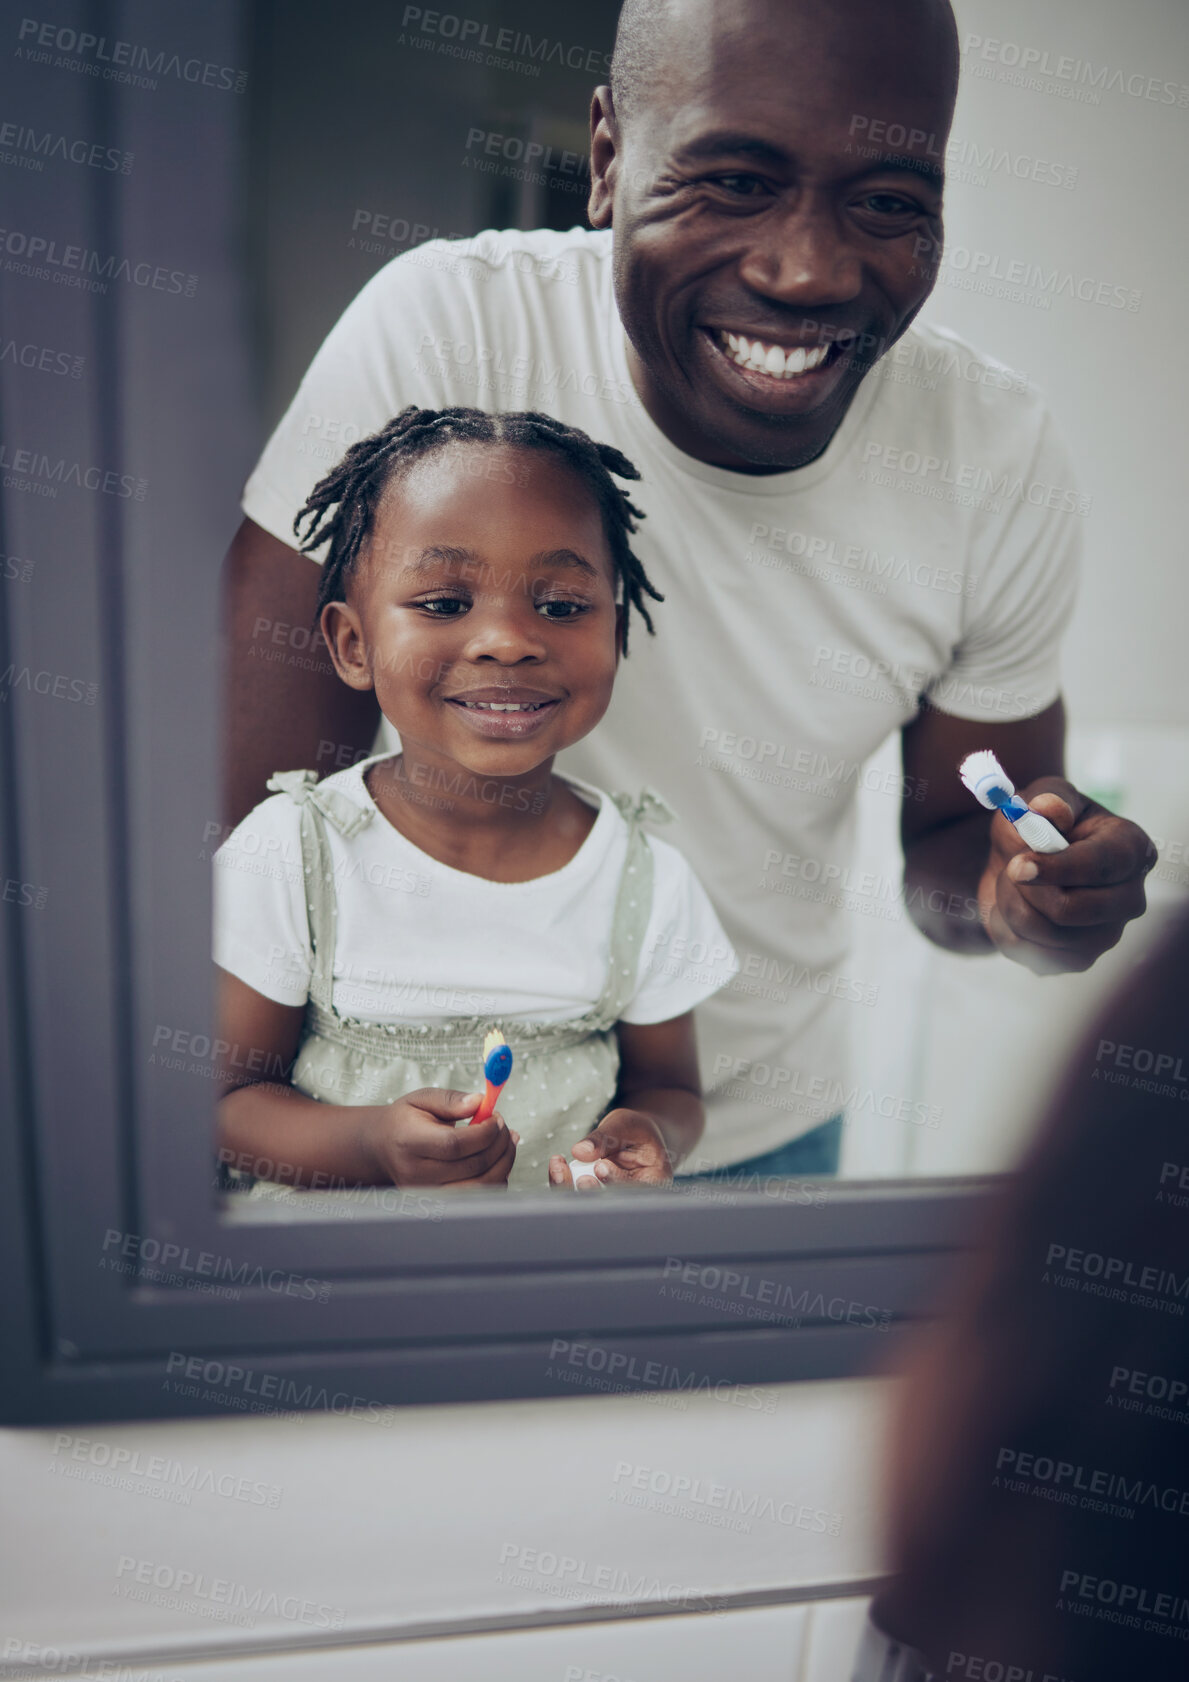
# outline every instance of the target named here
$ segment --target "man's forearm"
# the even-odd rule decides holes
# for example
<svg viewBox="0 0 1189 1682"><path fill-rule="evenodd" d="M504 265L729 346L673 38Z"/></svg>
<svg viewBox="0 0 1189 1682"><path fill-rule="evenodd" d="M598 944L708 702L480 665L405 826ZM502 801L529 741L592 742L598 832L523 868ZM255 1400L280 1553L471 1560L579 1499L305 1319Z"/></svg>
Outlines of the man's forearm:
<svg viewBox="0 0 1189 1682"><path fill-rule="evenodd" d="M906 907L915 925L934 943L949 950L972 954L995 950L983 927L979 909L979 886L990 856L989 833L991 814L979 810L920 836L905 849L904 891Z"/></svg>
<svg viewBox="0 0 1189 1682"><path fill-rule="evenodd" d="M317 565L246 519L231 546L223 571L225 669L224 758L224 822L234 825L266 796L266 781L274 771L309 768L326 774L352 763L371 747L380 715L373 694L353 691L338 678L314 622L319 576Z"/></svg>

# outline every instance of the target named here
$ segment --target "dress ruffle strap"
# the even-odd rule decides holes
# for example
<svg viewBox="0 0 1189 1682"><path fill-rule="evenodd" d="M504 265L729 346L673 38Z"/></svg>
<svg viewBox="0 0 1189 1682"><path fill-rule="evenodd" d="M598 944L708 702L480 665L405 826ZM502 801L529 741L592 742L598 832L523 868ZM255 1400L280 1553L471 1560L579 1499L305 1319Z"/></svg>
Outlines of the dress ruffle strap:
<svg viewBox="0 0 1189 1682"><path fill-rule="evenodd" d="M611 798L625 820L639 822L666 823L676 821L675 815L660 795L650 788L644 788L638 796L622 792L612 793Z"/></svg>
<svg viewBox="0 0 1189 1682"><path fill-rule="evenodd" d="M316 1006L331 1010L337 915L334 879L329 843L323 820L348 839L370 822L374 811L319 783L317 774L309 769L274 773L266 785L271 791L288 795L298 808L309 936L314 959L309 995Z"/></svg>
<svg viewBox="0 0 1189 1682"><path fill-rule="evenodd" d="M316 772L307 769L273 773L266 785L270 791L287 794L300 806L308 802L317 808L320 812L345 839L351 838L372 820L373 808L361 806L339 791L330 789L320 783Z"/></svg>

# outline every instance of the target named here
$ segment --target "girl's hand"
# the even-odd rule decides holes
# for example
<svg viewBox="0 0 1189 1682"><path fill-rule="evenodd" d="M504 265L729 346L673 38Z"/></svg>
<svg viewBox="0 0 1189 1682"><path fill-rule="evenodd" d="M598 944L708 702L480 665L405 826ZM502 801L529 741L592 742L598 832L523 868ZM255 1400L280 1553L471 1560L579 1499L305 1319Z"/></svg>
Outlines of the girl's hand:
<svg viewBox="0 0 1189 1682"><path fill-rule="evenodd" d="M483 1094L466 1094L440 1089L420 1089L391 1103L368 1110L362 1124L361 1142L381 1170L398 1186L418 1185L449 1186L507 1183L520 1135L511 1132L498 1112L476 1126L456 1127L455 1123L477 1111Z"/></svg>
<svg viewBox="0 0 1189 1682"><path fill-rule="evenodd" d="M673 1167L659 1126L653 1118L642 1111L622 1108L610 1111L591 1134L580 1140L571 1148L575 1160L594 1163L596 1179L606 1185L618 1183L669 1184L673 1177ZM549 1162L549 1178L551 1186L573 1190L573 1180L565 1157L553 1155ZM578 1187L579 1191L596 1190L595 1183L585 1176Z"/></svg>

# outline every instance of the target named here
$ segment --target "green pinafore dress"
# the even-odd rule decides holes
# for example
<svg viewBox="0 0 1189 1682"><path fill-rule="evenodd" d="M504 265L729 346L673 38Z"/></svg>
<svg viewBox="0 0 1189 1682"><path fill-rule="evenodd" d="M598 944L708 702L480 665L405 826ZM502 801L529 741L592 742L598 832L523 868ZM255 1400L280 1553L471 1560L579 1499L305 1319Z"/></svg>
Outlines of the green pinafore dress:
<svg viewBox="0 0 1189 1682"><path fill-rule="evenodd" d="M653 858L641 822L670 822L672 814L656 794L646 789L636 801L624 793L610 796L628 824L628 847L618 886L610 936L609 964L602 993L591 1009L569 1020L543 1022L470 1016L425 1022L380 1023L339 1014L332 1001L337 914L333 867L326 825L348 839L377 816L374 806L362 806L339 791L321 787L311 770L274 774L267 788L287 794L299 806L302 860L313 967L302 1039L290 1080L293 1086L314 1099L340 1105L382 1105L425 1086L468 1091L483 1090L483 1042L489 1026L499 1026L514 1055L513 1070L498 1103L499 1114L522 1137L508 1183L512 1188L547 1187L547 1157L568 1152L613 1105L620 1061L614 1026L635 991L640 955L652 905ZM283 1189L258 1183L253 1195L270 1195Z"/></svg>

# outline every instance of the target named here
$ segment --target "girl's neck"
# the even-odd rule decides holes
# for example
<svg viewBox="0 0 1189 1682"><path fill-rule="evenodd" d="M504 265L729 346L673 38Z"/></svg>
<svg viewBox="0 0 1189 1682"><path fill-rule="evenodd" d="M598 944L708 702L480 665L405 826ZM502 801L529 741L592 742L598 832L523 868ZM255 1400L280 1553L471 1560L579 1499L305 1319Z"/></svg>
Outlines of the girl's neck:
<svg viewBox="0 0 1189 1682"><path fill-rule="evenodd" d="M597 813L552 771L552 757L520 778L482 777L455 762L401 753L373 764L365 774L367 789L383 817L416 847L438 861L460 871L498 882L523 882L558 871L574 857L594 825Z"/></svg>

